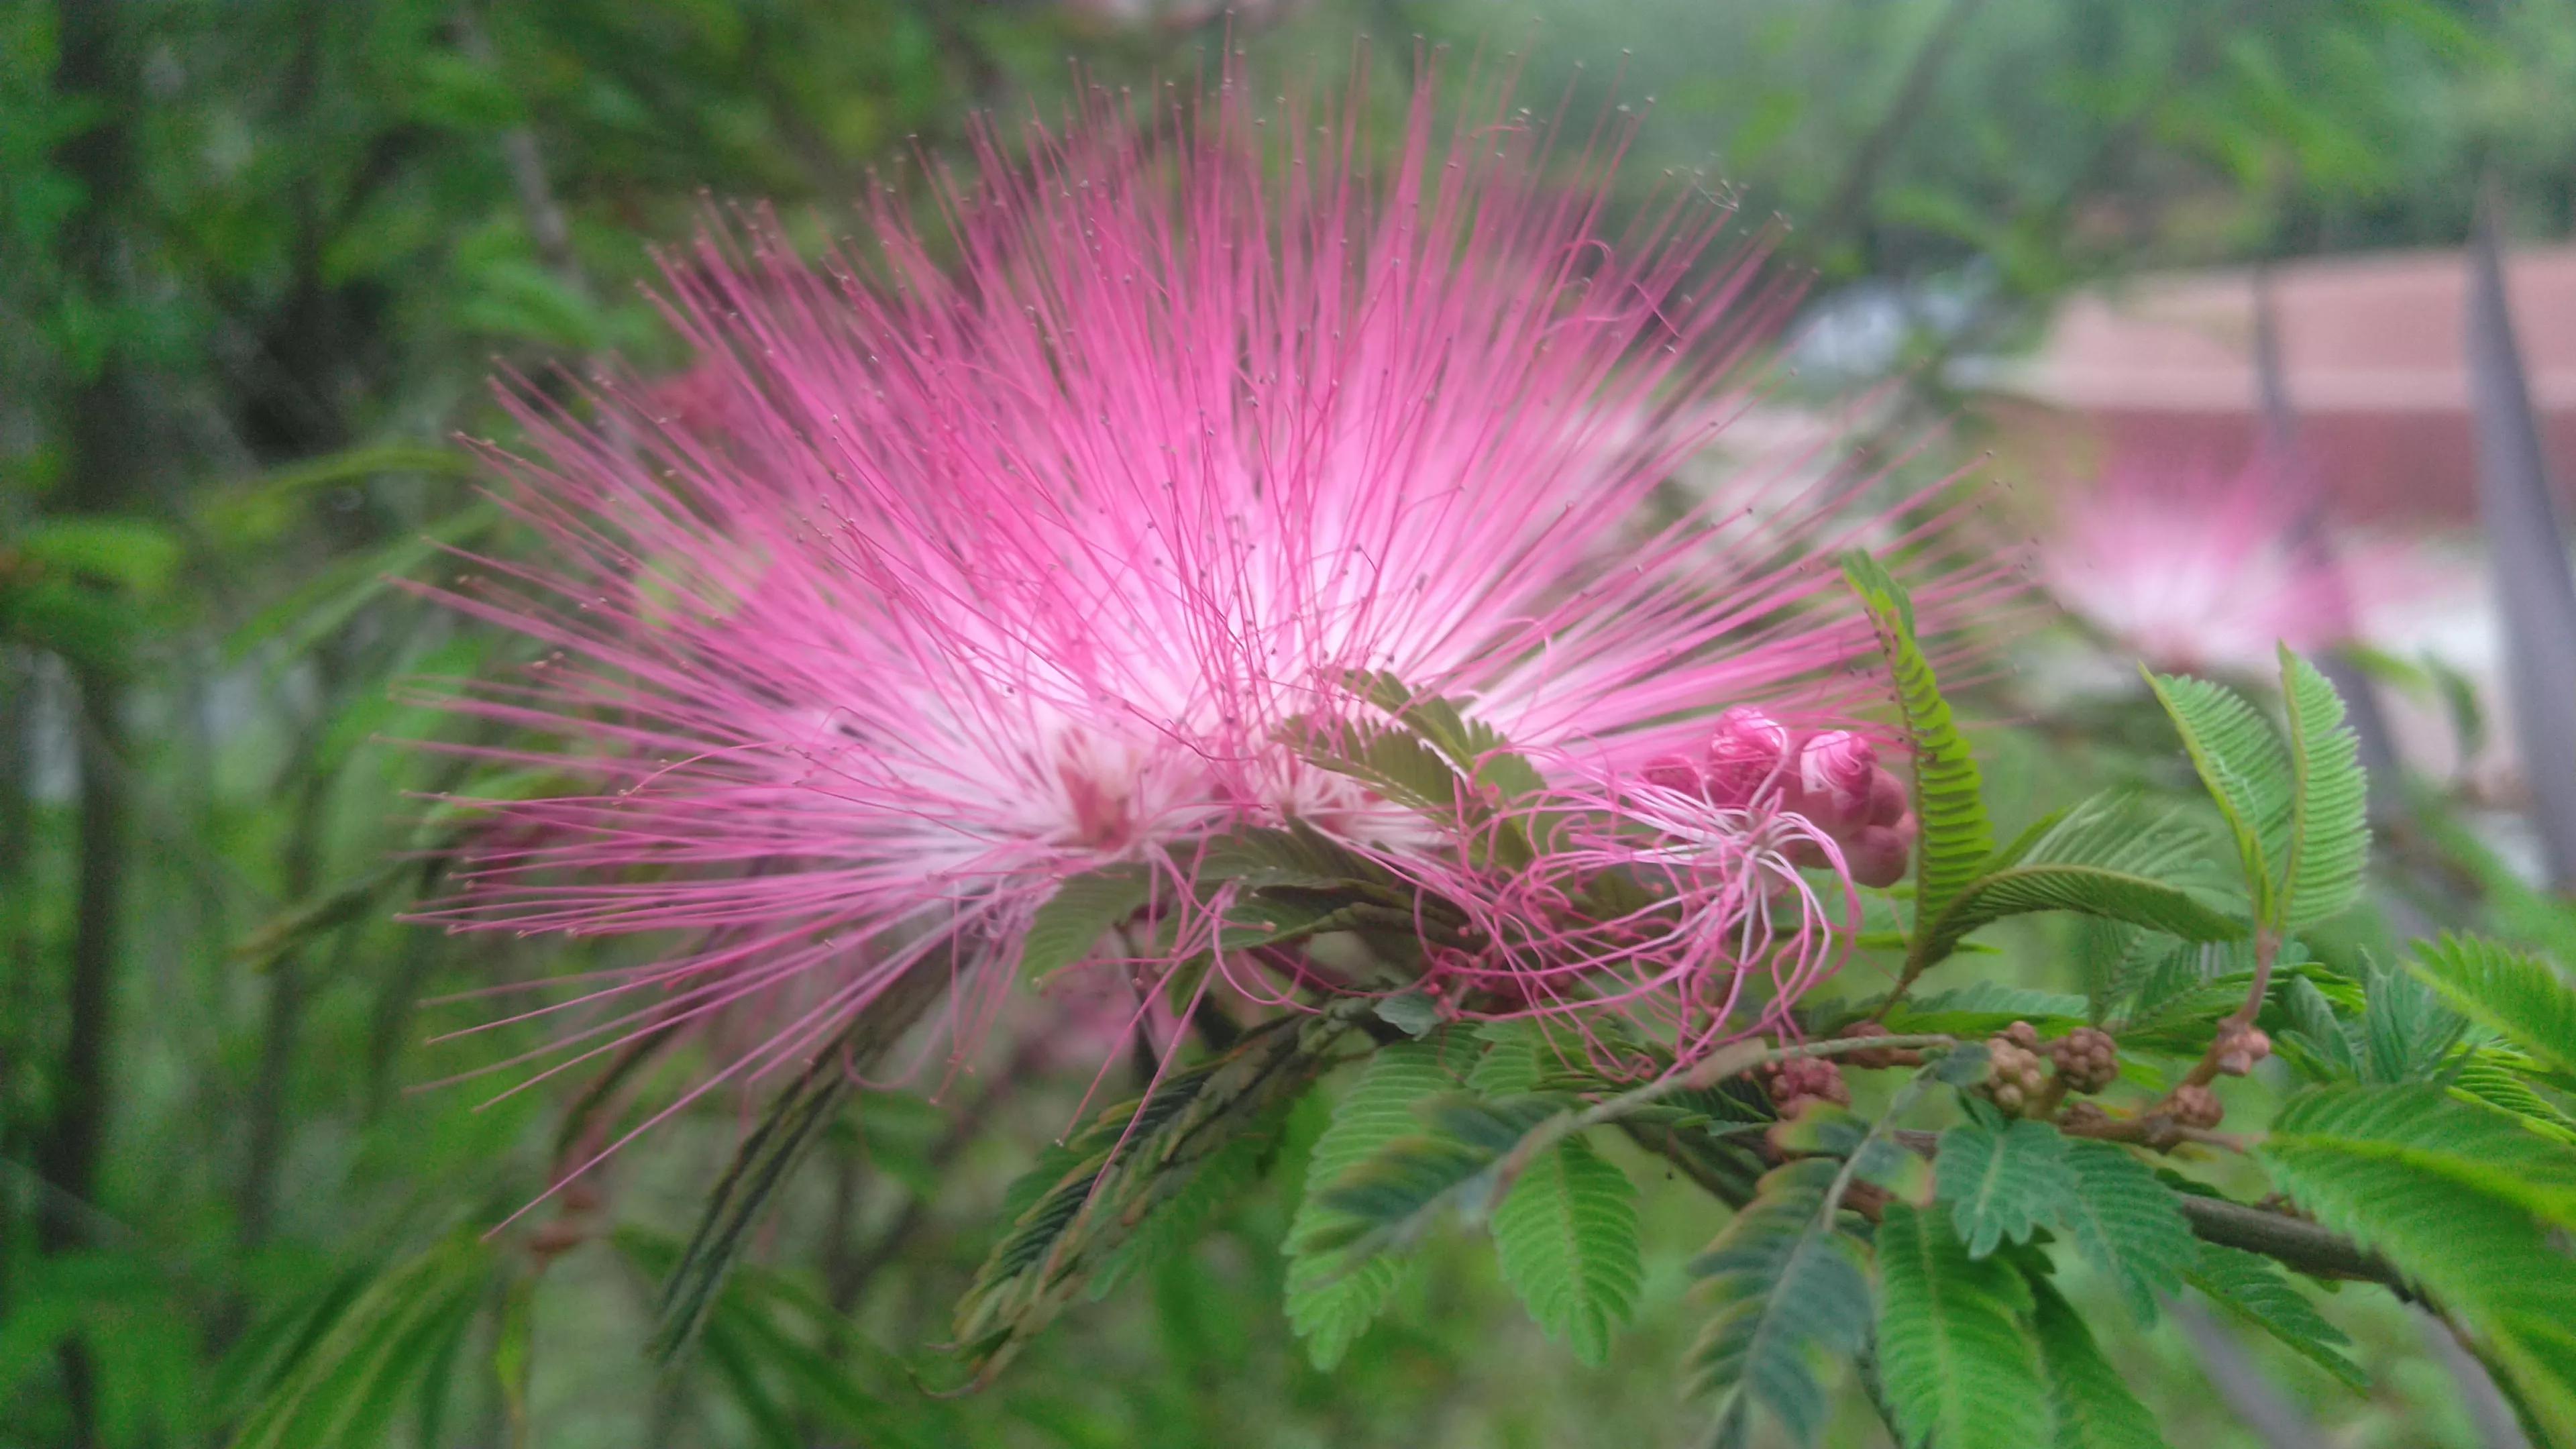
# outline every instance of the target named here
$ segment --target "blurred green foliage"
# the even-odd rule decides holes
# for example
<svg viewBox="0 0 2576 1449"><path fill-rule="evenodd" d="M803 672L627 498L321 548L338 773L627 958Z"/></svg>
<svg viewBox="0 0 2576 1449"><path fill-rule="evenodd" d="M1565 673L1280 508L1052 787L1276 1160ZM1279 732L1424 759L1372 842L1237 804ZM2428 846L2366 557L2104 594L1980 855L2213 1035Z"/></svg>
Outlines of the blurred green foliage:
<svg viewBox="0 0 2576 1449"><path fill-rule="evenodd" d="M995 1228L1002 1185L1071 1122L1095 1062L998 1061L927 1096L873 1096L836 1126L711 1316L692 1368L657 1381L642 1354L655 1284L736 1133L742 1101L713 1097L619 1156L596 1203L556 1200L489 1234L547 1186L570 1093L492 1096L508 1074L457 1083L547 1039L542 1021L431 1041L506 1012L421 1002L588 965L589 947L445 935L394 917L435 888L436 796L459 766L398 742L459 727L395 686L409 676L470 676L519 647L389 585L438 572L442 546L512 550L452 434L507 435L484 384L495 371L663 370L682 360L637 283L716 206L774 203L807 238L848 230L871 177L905 191L977 109L1056 105L1081 66L1111 84L1201 74L1227 22L1017 0L29 0L0 14L0 1134L0 1445L459 1444L1559 1445L1682 1442L1697 1423L1672 1380L1695 1328L1683 1265L1712 1229L1694 1199L1648 1193L1637 1323L1596 1370L1542 1341L1480 1261L1443 1242L1337 1373L1314 1371L1284 1319L1284 1235L1323 1108L1301 1103L1266 1187L1197 1247L1043 1338L986 1394L939 1401L915 1381ZM1543 5L1534 24L1471 0L1254 6L1231 30L1265 77L1338 76L1356 30L1452 42L1448 66L1518 48L1529 103L1656 102L1625 186L1704 185L1791 220L1786 249L1833 285L1877 279L1961 286L1983 336L2007 336L2068 285L2128 266L2457 240L2482 169L2507 180L2527 228L2563 233L2576 212L2576 5L2566 0L1673 0ZM2349 1445L2473 1444L2454 1385L2394 1307L2341 1312L2379 1386L2360 1400L2284 1350L2248 1352ZM1999 799L2045 781L2151 778L2171 764L2097 730L2078 741L2019 735L1986 748ZM2187 1340L2168 1328L2121 1365L2179 1443L2252 1443L2201 1387ZM2567 927L2462 832L2423 845L2524 938ZM1378 40L1376 81L1400 89L1410 42ZM1838 1407L1841 1443L1881 1433L1857 1397Z"/></svg>

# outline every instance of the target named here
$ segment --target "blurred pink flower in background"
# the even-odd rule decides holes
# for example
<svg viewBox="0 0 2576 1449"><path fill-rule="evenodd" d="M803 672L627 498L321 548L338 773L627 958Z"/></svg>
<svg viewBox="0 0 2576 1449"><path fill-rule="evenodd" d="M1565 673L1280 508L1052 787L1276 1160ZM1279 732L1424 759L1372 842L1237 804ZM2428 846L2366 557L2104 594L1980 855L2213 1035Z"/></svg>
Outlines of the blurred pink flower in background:
<svg viewBox="0 0 2576 1449"><path fill-rule="evenodd" d="M2116 465L2090 490L2068 491L2038 553L2043 586L2078 619L2160 671L2269 674L2280 643L2307 654L2359 638L2370 608L2395 602L2419 584L2401 554L2383 545L2363 545L2319 531L2317 490L2285 469L2259 461L2232 471L2203 466Z"/></svg>
<svg viewBox="0 0 2576 1449"><path fill-rule="evenodd" d="M1645 760L1707 747L1713 710L1785 698L1827 729L1874 647L1826 556L1852 544L1919 545L1939 527L1891 527L1841 479L1803 485L1777 512L1800 520L1796 555L1738 499L1639 524L1640 503L1729 416L1733 369L1779 313L1751 255L1706 264L1727 215L1682 184L1614 232L1603 191L1626 132L1583 140L1572 183L1544 184L1554 133L1478 87L1445 128L1423 83L1391 163L1343 119L1290 100L1260 116L1235 76L1157 116L1096 93L1062 133L1031 124L1020 154L985 136L975 183L940 182L935 242L897 201L878 197L870 248L810 267L765 229L671 270L672 316L702 361L659 393L599 397L600 424L524 402L533 456L506 460L513 509L548 541L541 564L490 561L446 598L554 648L524 679L469 685L452 706L562 743L491 753L589 783L589 794L482 802L499 820L434 918L456 928L587 935L683 932L697 944L578 981L526 1016L577 1020L550 1075L644 1032L750 1015L697 1093L809 1059L915 970L950 979L948 1026L961 1047L993 1021L1035 912L1066 880L1113 866L1142 873L1156 930L1113 931L1098 966L1151 987L1212 949L1227 891L1201 889L1193 843L1232 827L1301 821L1477 914L1488 948L1450 974L1534 1011L1646 1007L1678 1056L1754 1025L1730 1016L1748 969L1774 973L1781 1009L1833 959L1829 895L1797 872L1886 846L1869 745L1838 733L1790 795L1660 800L1661 839L1609 828L1567 834L1557 855L1499 879L1445 820L1299 757L1291 735L1384 725L1351 677L1374 670L1472 709L1578 803L1632 810ZM1683 918L1568 921L1582 874L1628 863L1667 881ZM1301 980L1222 951L1211 986L1279 1005ZM1972 568L1925 592L1932 610L1992 585Z"/></svg>

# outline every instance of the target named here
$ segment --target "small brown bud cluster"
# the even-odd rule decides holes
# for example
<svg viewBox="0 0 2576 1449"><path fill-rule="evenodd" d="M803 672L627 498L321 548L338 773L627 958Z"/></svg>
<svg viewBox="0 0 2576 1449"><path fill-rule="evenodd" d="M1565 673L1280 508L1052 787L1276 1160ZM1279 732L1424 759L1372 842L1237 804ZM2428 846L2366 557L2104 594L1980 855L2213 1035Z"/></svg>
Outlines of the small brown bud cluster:
<svg viewBox="0 0 2576 1449"><path fill-rule="evenodd" d="M2046 1050L2058 1076L2073 1093L2091 1094L2103 1091L2118 1079L2120 1069L2115 1039L2105 1032L2088 1026L2078 1028L2048 1044Z"/></svg>
<svg viewBox="0 0 2576 1449"><path fill-rule="evenodd" d="M2256 1063L2271 1054L2271 1045L2267 1033L2248 1025L2225 1031L2219 1039L2213 1061L2217 1071L2224 1075L2241 1076L2249 1074Z"/></svg>
<svg viewBox="0 0 2576 1449"><path fill-rule="evenodd" d="M2186 1084L2175 1089L2171 1097L2168 1111L2173 1122L2182 1127L2203 1130L2215 1129L2224 1119L2224 1108L2216 1093L2207 1086Z"/></svg>
<svg viewBox="0 0 2576 1449"><path fill-rule="evenodd" d="M1821 1100L1840 1106L1848 1106L1852 1098L1838 1066L1831 1060L1818 1057L1794 1057L1769 1064L1763 1071L1763 1082L1772 1102L1783 1116L1791 1115L1807 1100Z"/></svg>
<svg viewBox="0 0 2576 1449"><path fill-rule="evenodd" d="M1892 1067L1898 1064L1897 1051L1889 1048L1864 1048L1843 1053L1841 1059L1857 1067L1874 1070ZM1847 1040L1889 1036L1888 1030L1881 1022L1863 1021L1844 1028L1839 1035Z"/></svg>
<svg viewBox="0 0 2576 1449"><path fill-rule="evenodd" d="M2016 1021L2003 1033L1988 1039L1990 1073L1983 1087L1984 1094L2008 1115L2019 1115L2027 1106L2038 1099L2046 1086L2046 1072L2035 1028L2028 1023Z"/></svg>

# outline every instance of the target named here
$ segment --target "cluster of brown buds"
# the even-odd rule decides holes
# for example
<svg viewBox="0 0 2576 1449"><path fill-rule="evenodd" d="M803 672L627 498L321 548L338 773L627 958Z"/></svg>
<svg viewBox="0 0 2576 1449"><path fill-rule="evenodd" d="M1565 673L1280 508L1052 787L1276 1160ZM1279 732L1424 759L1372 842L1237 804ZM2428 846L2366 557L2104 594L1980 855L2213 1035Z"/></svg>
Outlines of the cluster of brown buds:
<svg viewBox="0 0 2576 1449"><path fill-rule="evenodd" d="M1717 717L1703 760L1668 754L1646 762L1641 772L1651 784L1701 798L1722 809L1768 808L1801 816L1838 847L1853 881L1882 888L1904 878L1918 831L1906 784L1878 764L1876 748L1867 740L1846 730L1826 730L1799 736L1757 708L1736 706ZM1823 849L1808 843L1789 852L1799 865L1826 865Z"/></svg>
<svg viewBox="0 0 2576 1449"><path fill-rule="evenodd" d="M2224 1107L2216 1093L2206 1085L2186 1083L2175 1088L2164 1107L2165 1114L2179 1127L2206 1131L2217 1128L2224 1119Z"/></svg>
<svg viewBox="0 0 2576 1449"><path fill-rule="evenodd" d="M2211 1063L2220 1075L2247 1076L2255 1064L2271 1054L2271 1044L2267 1034L2249 1024L2223 1026L2213 1049Z"/></svg>
<svg viewBox="0 0 2576 1449"><path fill-rule="evenodd" d="M1849 1088L1836 1062L1820 1057L1793 1057L1766 1064L1761 1070L1763 1084L1770 1099L1782 1117L1790 1117L1808 1100L1820 1100L1839 1106L1849 1106L1851 1099Z"/></svg>
<svg viewBox="0 0 2576 1449"><path fill-rule="evenodd" d="M1989 1073L1981 1087L1982 1093L2007 1115L2020 1116L2027 1107L2042 1100L2047 1088L2047 1076L2037 1031L2026 1021L2015 1021L2002 1033L1988 1039Z"/></svg>
<svg viewBox="0 0 2576 1449"><path fill-rule="evenodd" d="M1990 1070L1980 1090L2004 1112L2014 1115L2048 1115L2068 1093L2092 1095L2116 1083L2120 1073L2117 1044L2110 1034L2092 1026L2080 1027L2043 1044L2030 1022L2017 1021L1987 1041Z"/></svg>
<svg viewBox="0 0 2576 1449"><path fill-rule="evenodd" d="M2117 1080L2120 1072L2116 1042L2107 1032L2089 1026L2077 1028L2047 1044L2046 1053L2054 1066L2056 1074L2070 1092L2089 1095L2104 1091Z"/></svg>

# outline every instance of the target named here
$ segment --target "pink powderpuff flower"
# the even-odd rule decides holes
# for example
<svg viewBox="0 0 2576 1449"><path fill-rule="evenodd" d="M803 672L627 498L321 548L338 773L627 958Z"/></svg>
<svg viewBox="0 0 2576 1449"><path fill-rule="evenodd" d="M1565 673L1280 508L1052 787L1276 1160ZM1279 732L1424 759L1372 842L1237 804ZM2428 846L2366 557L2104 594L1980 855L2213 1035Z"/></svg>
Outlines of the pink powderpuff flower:
<svg viewBox="0 0 2576 1449"><path fill-rule="evenodd" d="M2259 459L2235 471L2119 465L2089 492L2068 499L2056 527L2038 549L2044 587L2074 615L2159 671L2269 674L2279 642L2306 653L2347 642L2359 633L2359 590L2375 592L2398 578L2378 555L2338 550L2313 533L2318 515L2315 487L2287 468Z"/></svg>
<svg viewBox="0 0 2576 1449"><path fill-rule="evenodd" d="M728 1018L725 1059L682 1100L810 1058L913 971L945 973L954 1050L992 1021L1037 910L1070 878L1115 866L1143 873L1151 928L1109 932L1098 964L1151 985L1212 948L1225 893L1199 891L1190 844L1231 827L1299 820L1484 913L1492 959L1467 964L1539 1011L1670 996L1677 1054L1751 1027L1727 1015L1742 968L1811 983L1834 954L1828 898L1796 866L1835 868L1877 818L1866 745L1836 734L1813 763L1737 760L1704 715L1730 701L1794 698L1823 721L1873 646L1829 563L1833 549L1922 543L1835 481L1793 498L1807 556L1789 555L1734 502L1643 526L1639 504L1737 408L1728 378L1781 312L1751 253L1709 261L1727 215L1685 182L1614 232L1604 191L1627 132L1608 126L1574 142L1488 93L1443 124L1427 77L1382 170L1358 124L1288 99L1261 116L1233 73L1156 111L1094 92L1061 131L1031 123L1017 152L979 132L972 182L935 170L923 212L878 195L868 243L809 266L765 225L670 269L670 318L700 354L681 419L605 386L589 422L523 395L529 455L501 458L513 508L546 542L536 562L488 560L443 598L552 648L523 678L468 686L453 707L556 742L489 753L591 783L586 794L482 802L497 819L431 918L460 930L683 936L697 944L586 978L523 1016L573 1021L544 1077L642 1034ZM1549 784L1633 820L1584 832L1517 876L1466 867L1454 829L1297 755L1288 734L1385 722L1350 679L1373 670L1466 706L1549 772ZM1686 928L1563 923L1580 876L1625 861L1668 884ZM1650 758L1707 749L1721 789L1617 785ZM1210 983L1270 1002L1286 983L1224 953ZM1831 825L1798 819L1808 799L1833 802Z"/></svg>

